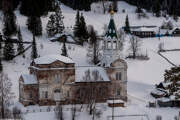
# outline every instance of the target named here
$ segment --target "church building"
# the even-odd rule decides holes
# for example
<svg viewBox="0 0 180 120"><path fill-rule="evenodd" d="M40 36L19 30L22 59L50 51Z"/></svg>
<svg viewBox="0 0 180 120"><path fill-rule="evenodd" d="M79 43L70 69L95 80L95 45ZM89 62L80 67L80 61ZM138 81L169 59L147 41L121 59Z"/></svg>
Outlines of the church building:
<svg viewBox="0 0 180 120"><path fill-rule="evenodd" d="M87 67L81 66L76 66L76 63L70 58L58 55L50 55L38 58L32 61L29 68L29 74L24 74L20 76L19 83L19 101L26 106L38 104L39 105L54 105L58 103L64 104L79 103L77 104L83 103L85 104L91 102L89 101L93 99L97 102L105 102L113 100L127 101L127 63L121 58L122 42L119 38L117 34L116 26L113 17L114 13L112 10L108 29L104 38L103 43L104 43L102 60L98 66L91 66Z"/></svg>

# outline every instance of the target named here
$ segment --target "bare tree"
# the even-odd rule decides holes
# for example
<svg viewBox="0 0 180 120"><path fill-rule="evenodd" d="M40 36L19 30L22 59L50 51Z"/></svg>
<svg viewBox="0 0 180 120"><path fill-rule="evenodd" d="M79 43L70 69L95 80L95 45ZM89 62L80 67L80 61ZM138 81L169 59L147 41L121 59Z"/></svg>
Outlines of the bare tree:
<svg viewBox="0 0 180 120"><path fill-rule="evenodd" d="M99 100L100 99L104 97L106 92L102 95L102 91L101 90L105 91L106 90L106 85L100 84L102 85L97 84L97 81L103 81L103 79L101 75L100 75L98 70L87 70L85 73L84 77L83 78L83 85L79 86L78 91L77 89L79 95L78 97L84 104L87 103L87 110L88 110L90 115L92 115L92 120L96 119L97 112L96 108L96 104Z"/></svg>
<svg viewBox="0 0 180 120"><path fill-rule="evenodd" d="M99 62L100 58L100 57L99 42L97 36L97 34L93 27L93 25L89 31L89 44L90 42L89 48L90 50L88 52L90 58L93 63L96 64ZM90 52L92 53L89 53Z"/></svg>
<svg viewBox="0 0 180 120"><path fill-rule="evenodd" d="M0 112L1 112L0 114L0 118L4 119L5 118L9 118L9 116L7 116L9 113L8 107L11 105L11 101L14 97L14 93L11 91L12 83L10 79L9 79L7 75L1 72L0 75L0 110L1 108Z"/></svg>
<svg viewBox="0 0 180 120"><path fill-rule="evenodd" d="M130 40L129 44L130 42L129 50L130 50L132 54L132 58L135 59L137 56L138 51L139 52L141 45L141 40L137 37L135 36L131 36Z"/></svg>
<svg viewBox="0 0 180 120"><path fill-rule="evenodd" d="M77 108L76 109L76 104L73 102L71 110L72 118L72 120L75 120L76 116Z"/></svg>
<svg viewBox="0 0 180 120"><path fill-rule="evenodd" d="M63 108L62 105L58 104L56 107L56 112L55 112L57 120L64 120L63 112Z"/></svg>

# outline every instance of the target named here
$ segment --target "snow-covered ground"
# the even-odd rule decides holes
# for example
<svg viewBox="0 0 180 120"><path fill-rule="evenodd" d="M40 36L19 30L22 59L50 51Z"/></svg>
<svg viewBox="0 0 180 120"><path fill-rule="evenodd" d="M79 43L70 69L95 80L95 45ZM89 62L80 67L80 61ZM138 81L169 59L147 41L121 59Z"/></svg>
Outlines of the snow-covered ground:
<svg viewBox="0 0 180 120"><path fill-rule="evenodd" d="M147 51L150 60L146 61L132 60L127 60L128 66L128 101L125 108L115 108L115 115L121 115L144 114L148 114L151 120L155 120L156 115L162 115L164 120L173 120L174 116L178 114L179 108L150 108L146 107L148 101L154 100L149 93L153 89L154 85L159 83L159 82L163 81L164 70L172 67L167 61L162 58L157 54L159 41L158 38L148 38L146 39L142 39L142 45L141 52L144 53ZM4 72L8 74L11 79L13 83L13 92L15 92L16 97L15 101L18 101L19 91L19 85L18 80L21 74L27 74L29 65L31 61L30 55L32 50L29 50L25 53L26 57L25 59L21 56L20 56L9 62L3 62L4 68ZM138 20L137 16L134 12L136 8L124 2L119 2L119 13L115 14L115 22L118 29L124 25L126 16L128 13L130 25L155 25L160 26L165 18L155 18L148 12L149 19L144 19ZM38 54L41 56L52 54L61 54L61 44L57 42L50 42L47 37L45 29L48 19L48 17L42 17L43 29L43 37L37 37ZM88 26L89 25L93 25L98 34L102 34L104 24L108 24L110 16L106 14L101 14L90 12L83 12ZM88 49L85 47L74 45L68 45L68 53L71 58L80 66L88 65L86 54ZM64 17L65 17L64 22L66 27L72 27L75 22L76 11L73 10L63 5L62 4L62 9ZM51 120L55 119L54 112L39 112L35 113L29 113L24 115L27 120L37 120L41 119L46 120ZM21 26L21 30L23 35L24 41L32 41L32 34L27 30L26 23L26 17L21 15L16 11L17 18L18 24ZM164 43L166 49L176 49L180 48L180 42L179 37L166 37L161 39ZM179 62L180 57L179 52L174 52L172 53L165 53L171 58L174 63ZM103 110L102 118L98 120L106 120L107 116L111 116L111 108L107 108L106 110ZM88 113L84 111L85 112L79 112L78 115L79 120L89 120ZM145 120L147 119L142 117L130 118L125 118L125 117L120 120L138 120L142 119ZM126 40L125 47L123 52L125 56L128 54L128 44ZM65 112L66 116L66 120L69 120L70 112ZM126 9L126 13L122 13L122 9ZM2 27L1 22L0 23L0 27ZM31 108L25 108L28 109L33 109ZM121 118L116 118L118 120Z"/></svg>

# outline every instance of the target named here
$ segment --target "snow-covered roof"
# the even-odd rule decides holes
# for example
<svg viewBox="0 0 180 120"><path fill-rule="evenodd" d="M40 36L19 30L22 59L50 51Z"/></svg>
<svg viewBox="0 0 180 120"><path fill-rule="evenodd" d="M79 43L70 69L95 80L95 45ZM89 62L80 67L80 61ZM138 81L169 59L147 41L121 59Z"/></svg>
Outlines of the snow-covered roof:
<svg viewBox="0 0 180 120"><path fill-rule="evenodd" d="M103 69L105 68L99 67L79 67L77 68L76 69L76 82L109 82L110 80L105 70ZM95 79L96 75L99 76L98 79Z"/></svg>
<svg viewBox="0 0 180 120"><path fill-rule="evenodd" d="M107 103L111 104L115 103L113 104L124 103L124 101L123 101L119 99L120 100L108 100Z"/></svg>
<svg viewBox="0 0 180 120"><path fill-rule="evenodd" d="M56 61L60 61L64 63L74 63L74 62L71 58L59 55L46 55L48 56L44 56L36 59L33 61L37 64L50 64Z"/></svg>
<svg viewBox="0 0 180 120"><path fill-rule="evenodd" d="M156 27L140 27L138 28L132 28L131 31L141 31L144 32L142 31L148 32L152 32L150 31L155 32L156 32L158 28Z"/></svg>
<svg viewBox="0 0 180 120"><path fill-rule="evenodd" d="M22 77L24 81L24 84L28 84L26 85L31 84L37 84L38 83L37 80L36 76L27 74L23 74Z"/></svg>

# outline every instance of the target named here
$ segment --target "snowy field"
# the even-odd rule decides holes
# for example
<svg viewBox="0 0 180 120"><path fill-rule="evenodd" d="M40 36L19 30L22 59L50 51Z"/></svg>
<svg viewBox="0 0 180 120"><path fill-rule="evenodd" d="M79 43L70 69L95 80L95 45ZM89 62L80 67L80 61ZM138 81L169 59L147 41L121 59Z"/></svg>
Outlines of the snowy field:
<svg viewBox="0 0 180 120"><path fill-rule="evenodd" d="M150 108L146 107L148 101L154 100L150 95L150 91L153 89L154 85L159 83L159 82L163 81L164 70L172 67L167 61L162 58L157 54L159 41L158 38L148 38L142 40L142 45L141 52L144 53L147 51L150 60L146 61L132 60L127 60L128 66L128 101L125 108L115 108L115 115L121 115L144 114L148 114L150 120L155 120L156 115L162 115L164 120L173 120L174 116L177 115L180 109L176 108ZM3 62L4 68L5 73L7 73L11 79L13 83L13 92L15 92L16 97L15 102L18 102L19 90L18 80L21 74L25 74L28 73L28 68L31 61L30 57L31 51L30 49L25 53L26 57L25 59L21 56L20 56L9 62ZM154 18L149 12L148 15L150 16L149 19L144 19L138 20L137 16L134 12L136 7L131 6L124 2L119 2L119 6L120 10L119 13L115 14L115 22L118 29L123 26L125 22L125 18L128 13L130 25L155 25L160 26L165 18ZM47 38L45 28L49 17L42 17L43 29L43 36L35 38L37 39L38 54L41 56L52 54L61 54L61 44L57 42L51 43ZM108 24L109 20L109 15L100 14L91 12L83 12L85 18L88 25L93 25L98 32L98 34L102 34L104 24ZM67 45L72 47L68 51L69 56L79 65L89 65L86 57L87 49L85 45L85 47L74 45ZM55 119L54 112L38 112L36 113L31 113L25 114L25 119L30 120L41 120L39 119L47 120L51 120ZM26 23L26 17L21 15L16 10L17 19L18 23L21 27L23 37L25 41L32 41L32 34L27 30ZM76 14L77 12L63 5L62 6L62 10L65 18L64 21L66 27L73 27ZM165 42L164 43L166 49L176 49L180 48L180 38L177 37L173 38L168 37L160 39ZM180 52L174 52L172 53L165 53L168 57L173 59L171 60L179 65ZM78 112L78 120L90 120L91 118L86 111ZM99 120L107 120L107 116L111 116L111 108L107 108L103 110L102 116ZM122 118L117 118L114 120L147 120L143 117L130 118L124 117ZM123 52L125 57L128 53L128 39L125 43L125 47ZM65 115L65 120L69 120L70 112L66 110ZM126 9L126 13L121 13L122 9ZM2 29L2 22L0 22L0 26ZM23 109L32 109L33 107L28 108ZM106 105L103 106L107 107Z"/></svg>

